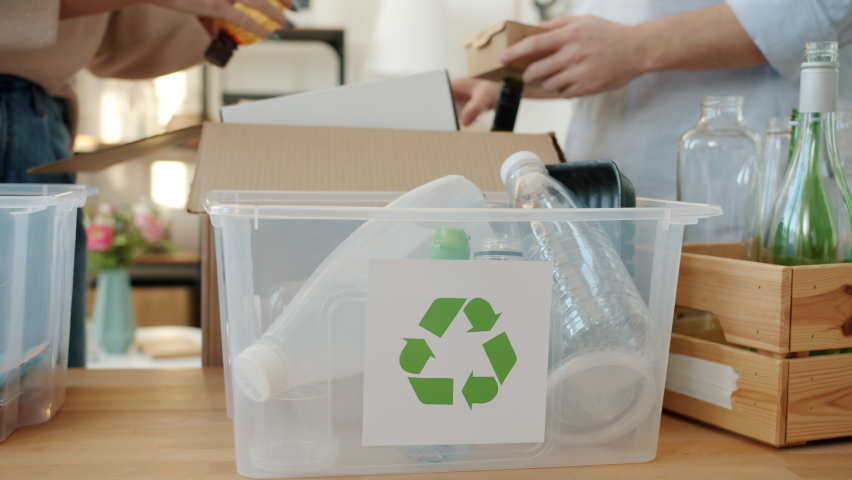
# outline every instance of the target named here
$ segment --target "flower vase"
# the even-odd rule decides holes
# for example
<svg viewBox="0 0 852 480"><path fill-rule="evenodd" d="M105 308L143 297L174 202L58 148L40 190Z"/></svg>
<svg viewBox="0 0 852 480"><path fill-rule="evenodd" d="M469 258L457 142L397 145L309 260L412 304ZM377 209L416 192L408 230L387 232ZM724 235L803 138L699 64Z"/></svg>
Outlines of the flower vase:
<svg viewBox="0 0 852 480"><path fill-rule="evenodd" d="M133 340L136 323L131 299L130 282L128 271L124 269L108 269L100 272L97 279L96 294L93 316L93 336L100 349L104 352L113 354L124 353Z"/></svg>

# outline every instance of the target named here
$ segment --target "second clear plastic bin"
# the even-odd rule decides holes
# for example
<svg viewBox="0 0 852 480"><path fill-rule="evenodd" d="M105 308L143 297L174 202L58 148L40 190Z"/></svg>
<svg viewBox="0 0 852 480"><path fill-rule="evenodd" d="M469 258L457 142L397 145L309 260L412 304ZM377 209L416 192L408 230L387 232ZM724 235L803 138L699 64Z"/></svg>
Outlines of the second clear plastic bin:
<svg viewBox="0 0 852 480"><path fill-rule="evenodd" d="M87 197L96 193L97 188L75 185L0 184L0 443L17 428L46 422L51 419L64 403L70 326L72 283L75 248L76 221L79 207L84 206Z"/></svg>
<svg viewBox="0 0 852 480"><path fill-rule="evenodd" d="M721 213L718 207L638 198L636 209L510 209L506 193L485 194L489 208L383 208L401 195L397 193L280 192L208 192L206 204L215 232L229 407L234 422L237 469L242 476L263 478L422 472L650 462L656 455L669 343L684 225ZM518 226L532 222L597 222L609 232L633 232L619 237L616 249L631 268L632 280L650 312L654 323L646 340L645 367L637 369L626 356L611 355L602 366L593 355L581 362L563 350L559 322L551 321L545 439L540 443L511 444L362 446L363 410L363 376L366 292L346 287L323 299L310 316L313 321L288 325L292 346L315 360L288 367L290 377L299 377L305 385L274 396L275 386L265 385L258 392L245 388L245 371L234 368L237 358L258 341L291 304L304 308L300 291L305 282L365 223L372 221L376 249L338 274L359 285L367 281L367 260L395 258L428 259L432 233L448 225L464 226L474 246L495 233L518 231ZM568 369L574 369L569 382L562 383Z"/></svg>

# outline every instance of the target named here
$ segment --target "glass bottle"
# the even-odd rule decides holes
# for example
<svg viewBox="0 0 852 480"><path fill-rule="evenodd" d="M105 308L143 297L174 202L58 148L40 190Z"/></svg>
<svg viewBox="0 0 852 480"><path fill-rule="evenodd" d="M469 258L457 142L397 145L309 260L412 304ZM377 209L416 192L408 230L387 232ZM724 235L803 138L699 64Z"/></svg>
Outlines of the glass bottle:
<svg viewBox="0 0 852 480"><path fill-rule="evenodd" d="M841 166L836 137L836 112L838 81L838 47L836 42L815 42L806 44L804 62L802 66L798 130L793 158L783 181L774 205L761 257L764 262L782 265L807 265L852 261L852 199Z"/></svg>
<svg viewBox="0 0 852 480"><path fill-rule="evenodd" d="M742 112L743 98L738 96L709 96L703 98L701 106L702 115L695 127L683 134L678 147L678 201L721 205L724 215L686 226L684 241L688 243L730 243L731 256L757 261L759 247L760 157L761 143L759 135L745 123Z"/></svg>
<svg viewBox="0 0 852 480"><path fill-rule="evenodd" d="M852 178L852 110L839 110L836 112L837 142L843 172L846 179Z"/></svg>
<svg viewBox="0 0 852 480"><path fill-rule="evenodd" d="M504 79L502 87L495 110L495 114L492 126L492 131L496 131L513 132L522 97L524 87L524 83L519 79L508 77Z"/></svg>
<svg viewBox="0 0 852 480"><path fill-rule="evenodd" d="M215 19L214 24L218 33L205 52L205 58L214 65L224 67L228 62L239 45L248 45L264 39L254 33L224 19ZM238 1L233 5L271 33L276 29L278 23L257 10ZM285 5L279 0L266 0L278 9L285 10Z"/></svg>
<svg viewBox="0 0 852 480"><path fill-rule="evenodd" d="M778 189L785 174L791 158L791 120L783 117L773 117L768 120L766 132L765 148L763 154L763 185L760 205L761 233L765 233Z"/></svg>

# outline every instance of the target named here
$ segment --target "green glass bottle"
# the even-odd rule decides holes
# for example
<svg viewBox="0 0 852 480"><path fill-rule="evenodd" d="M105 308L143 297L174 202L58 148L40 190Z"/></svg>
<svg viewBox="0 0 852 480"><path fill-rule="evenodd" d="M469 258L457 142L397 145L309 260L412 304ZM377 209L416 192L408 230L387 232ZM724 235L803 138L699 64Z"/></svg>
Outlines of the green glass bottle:
<svg viewBox="0 0 852 480"><path fill-rule="evenodd" d="M792 159L775 201L761 255L764 262L782 265L810 265L852 261L852 196L842 172L836 139L835 115L837 100L838 76L838 48L836 42L807 43L805 50L805 61L802 65L799 116Z"/></svg>
<svg viewBox="0 0 852 480"><path fill-rule="evenodd" d="M788 160L787 165L789 170L789 166L792 162L795 151L796 143L796 138L798 127L799 110L794 108L792 112L791 117L790 134L791 132Z"/></svg>

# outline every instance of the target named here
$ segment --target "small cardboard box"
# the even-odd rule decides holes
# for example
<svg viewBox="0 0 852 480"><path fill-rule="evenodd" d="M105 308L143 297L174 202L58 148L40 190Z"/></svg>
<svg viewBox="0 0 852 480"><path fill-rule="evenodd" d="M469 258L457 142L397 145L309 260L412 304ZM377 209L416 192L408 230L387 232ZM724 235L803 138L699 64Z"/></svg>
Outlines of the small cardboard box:
<svg viewBox="0 0 852 480"><path fill-rule="evenodd" d="M313 127L207 123L104 150L76 156L34 169L32 173L93 172L127 161L150 156L200 138L196 160L195 174L187 205L191 213L204 214L203 192L215 190L297 191L406 191L432 180L450 174L462 175L474 182L484 191L500 191L504 189L499 174L502 163L510 154L523 150L535 151L547 164L565 161L552 135L529 135L508 133L371 129L359 128ZM202 357L204 366L222 366L222 349L219 316L219 292L215 250L210 222L206 220L202 240L202 259L201 310L204 339Z"/></svg>
<svg viewBox="0 0 852 480"><path fill-rule="evenodd" d="M506 21L482 31L465 39L464 45L468 67L468 75L472 77L497 81L501 81L507 77L520 79L527 66L538 58L534 57L524 58L510 65L504 65L500 60L501 54L509 47L517 43L526 37L548 31L543 28L527 25L511 21Z"/></svg>

